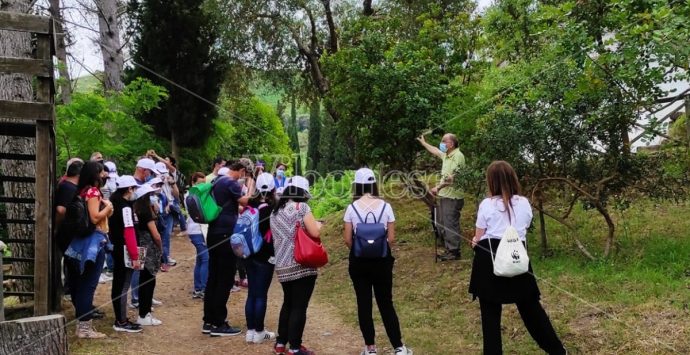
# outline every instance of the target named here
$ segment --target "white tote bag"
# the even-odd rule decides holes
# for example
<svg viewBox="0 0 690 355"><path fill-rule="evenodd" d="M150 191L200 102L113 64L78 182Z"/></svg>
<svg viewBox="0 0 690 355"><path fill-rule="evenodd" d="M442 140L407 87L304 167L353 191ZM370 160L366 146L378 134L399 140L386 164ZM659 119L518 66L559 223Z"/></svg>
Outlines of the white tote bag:
<svg viewBox="0 0 690 355"><path fill-rule="evenodd" d="M490 248L492 254L494 275L504 277L513 277L528 272L529 266L529 258L526 249L520 240L518 233L512 223L506 229L503 234L495 255L489 242ZM515 216L511 221L515 221Z"/></svg>

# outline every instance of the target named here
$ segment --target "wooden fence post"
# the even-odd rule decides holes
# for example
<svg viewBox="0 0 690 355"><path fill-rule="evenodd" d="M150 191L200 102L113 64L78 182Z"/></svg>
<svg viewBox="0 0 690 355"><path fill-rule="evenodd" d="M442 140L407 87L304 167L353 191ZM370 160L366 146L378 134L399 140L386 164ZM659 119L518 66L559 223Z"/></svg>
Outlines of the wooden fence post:
<svg viewBox="0 0 690 355"><path fill-rule="evenodd" d="M3 260L3 254L1 249L0 252L0 322L3 322L5 320L4 311L4 281Z"/></svg>

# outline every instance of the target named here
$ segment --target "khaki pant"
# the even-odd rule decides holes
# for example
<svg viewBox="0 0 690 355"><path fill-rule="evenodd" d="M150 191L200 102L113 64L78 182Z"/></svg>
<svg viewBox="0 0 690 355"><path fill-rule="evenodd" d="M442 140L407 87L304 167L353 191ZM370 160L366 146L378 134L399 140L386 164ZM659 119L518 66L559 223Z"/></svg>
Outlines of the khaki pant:
<svg viewBox="0 0 690 355"><path fill-rule="evenodd" d="M459 254L460 252L461 237L460 222L461 211L464 205L464 199L439 198L439 207L437 219L438 229L444 240L445 248L450 252Z"/></svg>

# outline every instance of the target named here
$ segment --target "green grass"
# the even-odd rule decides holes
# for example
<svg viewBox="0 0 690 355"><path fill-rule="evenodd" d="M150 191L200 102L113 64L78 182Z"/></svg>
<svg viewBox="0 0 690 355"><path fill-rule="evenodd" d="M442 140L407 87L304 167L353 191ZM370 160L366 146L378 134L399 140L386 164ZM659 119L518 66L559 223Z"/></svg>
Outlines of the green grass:
<svg viewBox="0 0 690 355"><path fill-rule="evenodd" d="M532 263L542 294L542 302L556 329L571 353L592 354L626 353L635 354L690 352L690 328L688 324L690 297L688 271L690 267L690 206L639 200L627 211L611 211L617 226L616 251L608 258L591 262L579 252L567 230L552 220L546 222L552 256L542 259L538 221L529 236ZM391 201L395 211L398 245L393 249L396 257L394 298L406 341L419 354L481 353L482 336L478 302L473 302L467 292L471 265L470 260L472 252L465 246L462 262L434 263L432 237L427 208L419 201L403 199ZM325 268L316 291L319 298L338 300L340 314L348 323L357 324L354 294L347 272L347 250L341 241L342 211L326 217L323 239L331 255L331 264ZM503 348L507 354L543 354L528 334L514 306L506 305L503 314ZM605 225L597 213L578 207L572 217L578 228L578 235L588 248L600 255L604 245ZM473 233L475 201L466 201L462 222L464 237L469 239ZM389 345L377 315L377 344Z"/></svg>

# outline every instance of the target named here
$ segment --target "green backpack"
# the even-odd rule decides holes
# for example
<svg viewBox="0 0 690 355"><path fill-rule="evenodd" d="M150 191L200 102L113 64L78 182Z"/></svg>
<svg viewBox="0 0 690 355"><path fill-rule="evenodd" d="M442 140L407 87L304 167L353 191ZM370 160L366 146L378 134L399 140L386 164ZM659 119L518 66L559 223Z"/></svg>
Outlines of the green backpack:
<svg viewBox="0 0 690 355"><path fill-rule="evenodd" d="M222 206L218 206L212 194L214 183L203 183L192 186L189 190L189 194L185 199L188 214L194 222L201 224L208 224L216 220L222 211Z"/></svg>

